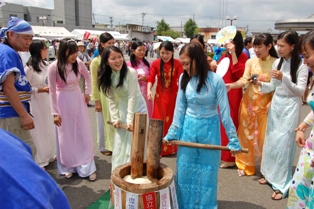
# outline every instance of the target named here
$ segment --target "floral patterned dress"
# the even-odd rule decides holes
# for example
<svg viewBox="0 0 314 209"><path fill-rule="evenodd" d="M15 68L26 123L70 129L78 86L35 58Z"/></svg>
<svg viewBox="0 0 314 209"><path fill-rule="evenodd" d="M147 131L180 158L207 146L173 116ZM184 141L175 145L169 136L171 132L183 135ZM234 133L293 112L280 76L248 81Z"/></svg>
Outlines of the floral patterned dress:
<svg viewBox="0 0 314 209"><path fill-rule="evenodd" d="M265 82L270 82L270 70L272 69L272 65L276 59L276 58L269 56L265 60L255 57L251 59L246 62L245 71L243 76L240 80L245 84L248 84L248 86L243 97L240 107L239 115L239 119L238 136L242 147L250 149L248 153L241 153L236 156L236 164L239 170L243 170L246 175L255 175L255 165L260 163L262 154L267 121L267 106L271 101L272 97L272 93L263 94L259 91L258 86L252 85L254 84L249 84L248 79L254 74L258 74L258 80Z"/></svg>
<svg viewBox="0 0 314 209"><path fill-rule="evenodd" d="M312 128L311 132L309 136L306 141L304 148L301 150L299 159L290 187L289 192L289 196L287 205L286 209L298 209L302 208L310 209L314 209L314 168L310 166L311 162L314 158L314 115L313 110L307 115L304 121L306 123ZM307 99L307 103L310 104L310 101L313 102L314 94L314 89L312 89Z"/></svg>

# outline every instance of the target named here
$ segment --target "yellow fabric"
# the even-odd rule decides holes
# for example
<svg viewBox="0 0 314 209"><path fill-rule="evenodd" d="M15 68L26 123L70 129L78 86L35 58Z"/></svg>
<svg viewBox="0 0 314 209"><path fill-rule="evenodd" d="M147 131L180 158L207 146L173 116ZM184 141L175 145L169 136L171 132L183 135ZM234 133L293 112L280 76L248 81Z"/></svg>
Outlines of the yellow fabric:
<svg viewBox="0 0 314 209"><path fill-rule="evenodd" d="M258 90L258 86L249 83L248 80L253 74L258 74L258 80L265 82L270 82L270 70L272 69L272 65L276 58L268 56L264 61L256 57L250 59L246 62L245 71L242 78L240 79L243 83L248 85L240 105L239 118L238 137L242 147L250 149L248 153L241 153L236 156L236 163L239 170L244 170L246 175L253 175L255 172L255 165L261 163L262 152L265 134L266 130L267 118L266 108L267 104L271 102L272 97L272 93L263 94Z"/></svg>
<svg viewBox="0 0 314 209"><path fill-rule="evenodd" d="M107 98L103 92L99 91L97 83L98 71L100 64L101 59L99 55L98 57L94 58L91 63L90 65L90 69L92 84L92 94L91 99L95 101L100 101L102 107L102 111L104 130L104 139L99 139L99 132L97 132L97 140L99 143L99 140L104 140L105 149L111 151L113 150L114 129L114 127L110 125L107 124L107 121L111 121L111 120Z"/></svg>

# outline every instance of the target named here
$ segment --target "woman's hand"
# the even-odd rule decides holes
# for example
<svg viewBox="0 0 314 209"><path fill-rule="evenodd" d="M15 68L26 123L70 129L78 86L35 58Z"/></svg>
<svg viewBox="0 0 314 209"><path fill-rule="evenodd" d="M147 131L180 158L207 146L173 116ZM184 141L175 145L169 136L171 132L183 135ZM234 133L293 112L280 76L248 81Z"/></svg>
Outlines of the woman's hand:
<svg viewBox="0 0 314 209"><path fill-rule="evenodd" d="M132 132L133 130L133 124L127 124L126 130Z"/></svg>
<svg viewBox="0 0 314 209"><path fill-rule="evenodd" d="M62 120L60 115L54 115L54 124L58 126L59 128L62 124Z"/></svg>
<svg viewBox="0 0 314 209"><path fill-rule="evenodd" d="M210 67L212 71L216 72L217 66L217 62L214 60L210 62Z"/></svg>
<svg viewBox="0 0 314 209"><path fill-rule="evenodd" d="M114 128L120 128L121 126L121 121L117 121L113 123Z"/></svg>
<svg viewBox="0 0 314 209"><path fill-rule="evenodd" d="M147 96L148 100L153 100L152 93L150 89L147 89Z"/></svg>
<svg viewBox="0 0 314 209"><path fill-rule="evenodd" d="M96 101L95 102L95 111L97 112L101 112L102 111L102 107L100 101L98 100Z"/></svg>
<svg viewBox="0 0 314 209"><path fill-rule="evenodd" d="M138 80L141 81L147 82L148 80L146 76L140 75L139 76Z"/></svg>
<svg viewBox="0 0 314 209"><path fill-rule="evenodd" d="M164 140L163 138L162 143L164 144L171 145L171 141L167 140Z"/></svg>
<svg viewBox="0 0 314 209"><path fill-rule="evenodd" d="M278 80L282 80L283 75L281 71L277 70L271 70L270 74L272 79L273 78L274 78Z"/></svg>
<svg viewBox="0 0 314 209"><path fill-rule="evenodd" d="M49 87L46 87L38 89L38 93L49 93Z"/></svg>
<svg viewBox="0 0 314 209"><path fill-rule="evenodd" d="M304 147L305 143L305 133L302 131L296 131L296 142L297 144L300 148Z"/></svg>
<svg viewBox="0 0 314 209"><path fill-rule="evenodd" d="M235 45L231 43L229 43L225 45L226 51L230 53L231 54L235 53Z"/></svg>
<svg viewBox="0 0 314 209"><path fill-rule="evenodd" d="M311 165L309 166L314 167L314 159L312 159L311 164Z"/></svg>
<svg viewBox="0 0 314 209"><path fill-rule="evenodd" d="M228 93L232 88L232 84L228 83L230 84L226 84L226 87Z"/></svg>
<svg viewBox="0 0 314 209"><path fill-rule="evenodd" d="M90 95L89 94L85 94L84 96L86 104L88 104L90 100Z"/></svg>

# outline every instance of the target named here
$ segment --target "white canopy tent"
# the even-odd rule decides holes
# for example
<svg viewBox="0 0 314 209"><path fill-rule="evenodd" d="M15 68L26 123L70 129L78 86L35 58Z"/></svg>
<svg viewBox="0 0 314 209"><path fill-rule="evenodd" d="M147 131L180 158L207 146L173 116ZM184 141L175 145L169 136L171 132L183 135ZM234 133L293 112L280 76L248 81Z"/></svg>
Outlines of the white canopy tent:
<svg viewBox="0 0 314 209"><path fill-rule="evenodd" d="M175 41L179 43L185 43L183 44L188 43L190 42L190 38L176 38Z"/></svg>
<svg viewBox="0 0 314 209"><path fill-rule="evenodd" d="M160 40L165 41L169 41L173 43L177 43L177 41L176 41L172 38L168 36L157 36L157 39Z"/></svg>
<svg viewBox="0 0 314 209"><path fill-rule="evenodd" d="M214 45L218 44L218 43L216 39L210 39L206 42L209 44L216 44Z"/></svg>
<svg viewBox="0 0 314 209"><path fill-rule="evenodd" d="M37 36L43 37L47 39L62 38L74 38L75 36L69 32L66 28L62 27L58 27L40 26L31 26L36 37Z"/></svg>
<svg viewBox="0 0 314 209"><path fill-rule="evenodd" d="M122 41L127 41L132 39L128 37L128 34L120 34L119 32L115 31L107 31L93 30L75 29L70 33L73 34L75 37L75 39L80 40L82 40L84 36L85 32L86 32L90 33L89 38L97 38L103 33L107 32L111 34L114 38L115 40Z"/></svg>

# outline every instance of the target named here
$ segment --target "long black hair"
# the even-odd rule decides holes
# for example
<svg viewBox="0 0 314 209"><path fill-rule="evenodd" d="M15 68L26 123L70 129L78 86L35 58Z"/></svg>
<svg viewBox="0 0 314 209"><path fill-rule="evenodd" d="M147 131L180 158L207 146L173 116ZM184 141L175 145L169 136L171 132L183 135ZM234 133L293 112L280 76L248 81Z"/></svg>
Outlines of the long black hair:
<svg viewBox="0 0 314 209"><path fill-rule="evenodd" d="M290 73L292 80L293 84L297 82L297 72L299 65L301 61L298 50L296 49L300 48L298 46L299 42L298 35L295 31L291 30L289 30L279 34L277 41L281 39L282 39L291 46L294 45L294 50L291 51ZM285 58L281 57L279 63L277 67L277 70L280 70L284 59Z"/></svg>
<svg viewBox="0 0 314 209"><path fill-rule="evenodd" d="M239 57L243 50L244 46L243 41L243 37L240 31L237 30L236 33L235 37L233 38L233 42L235 46L235 50L237 58Z"/></svg>
<svg viewBox="0 0 314 209"><path fill-rule="evenodd" d="M26 64L29 68L30 66L38 73L40 73L42 71L39 66L40 62L41 63L46 66L49 65L42 59L41 55L41 51L46 49L47 47L44 41L42 40L33 40L32 43L29 48L29 53L30 51L31 56L27 62Z"/></svg>
<svg viewBox="0 0 314 209"><path fill-rule="evenodd" d="M99 40L100 42L98 46L98 51L100 56L101 55L104 49L101 44L101 43L105 43L108 42L108 41L113 39L114 41L114 38L110 33L106 32L104 33L103 33L99 36Z"/></svg>
<svg viewBox="0 0 314 209"><path fill-rule="evenodd" d="M123 58L123 54L119 48L114 46L110 46L106 48L105 48L102 54L101 55L101 61L98 73L97 84L98 82L98 89L101 90L108 96L109 90L110 92L112 82L111 79L112 70L109 65L108 62L109 57L112 51L120 53ZM128 69L126 64L123 60L123 65L120 74L119 82L116 87L118 88L122 87L125 79L127 75L127 71Z"/></svg>
<svg viewBox="0 0 314 209"><path fill-rule="evenodd" d="M144 43L140 41L136 41L132 43L131 48L131 49L135 51L138 47L143 46L144 46L145 50L146 49L144 44L142 44ZM137 61L134 53L133 52L130 56L130 60L132 67L136 67L139 63L139 61ZM145 58L145 55L142 60L143 60L144 64L149 68L150 68L150 64L149 63Z"/></svg>
<svg viewBox="0 0 314 209"><path fill-rule="evenodd" d="M174 49L173 44L169 41L165 41L161 43L159 47L159 53L163 47L166 51L172 51L174 54ZM165 83L164 68L164 63L162 59L160 57L160 73L161 77L162 89L166 88L165 87ZM171 63L172 67L171 65L170 83L170 89L172 85L172 76L174 68L174 58L172 54Z"/></svg>
<svg viewBox="0 0 314 209"><path fill-rule="evenodd" d="M195 75L198 79L199 82L197 86L197 92L199 93L203 86L207 87L206 81L208 73L208 68L207 57L204 53L203 49L198 43L194 42L190 42L190 43L186 45L181 49L180 54L180 55L185 54L190 58L190 72L192 72L196 70L196 75ZM181 89L185 92L187 85L189 82L191 78L188 73L184 70L181 81Z"/></svg>
<svg viewBox="0 0 314 209"><path fill-rule="evenodd" d="M78 52L77 44L75 40L71 39L64 39L60 40L59 48L57 58L58 58L57 62L57 66L58 72L62 80L66 83L66 76L65 65L66 67L68 57L72 55L73 54ZM79 72L78 69L78 65L77 61L72 64L72 69L76 76L77 76Z"/></svg>
<svg viewBox="0 0 314 209"><path fill-rule="evenodd" d="M268 33L263 33L258 35L257 35L254 40L253 43L254 46L263 44L264 45L267 47L268 47L270 43L271 45L271 47L269 51L269 55L273 57L278 58L277 52L276 51L274 47L273 41L273 37Z"/></svg>

